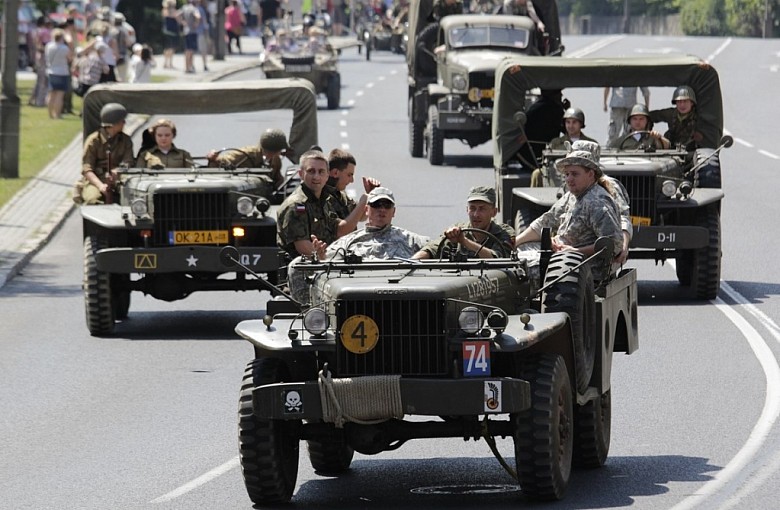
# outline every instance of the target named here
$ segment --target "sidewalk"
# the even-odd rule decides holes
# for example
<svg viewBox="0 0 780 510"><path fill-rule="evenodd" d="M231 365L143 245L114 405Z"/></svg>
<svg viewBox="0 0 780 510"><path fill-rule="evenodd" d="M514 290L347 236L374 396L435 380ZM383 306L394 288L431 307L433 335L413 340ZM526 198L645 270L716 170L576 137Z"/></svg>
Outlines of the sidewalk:
<svg viewBox="0 0 780 510"><path fill-rule="evenodd" d="M61 224L76 207L70 197L71 188L80 173L83 135L79 135L26 186L0 210L0 289L16 275L56 232ZM170 76L172 82L212 81L258 64L258 56L261 49L260 39L255 37L241 37L243 55L226 55L225 60L217 61L209 59L208 64L209 72L203 72L202 58L197 54L194 59L196 74L184 74L184 54L174 55L174 70L162 69L162 55L156 55L157 66L152 74ZM130 132L142 124L129 122L126 131ZM35 76L29 72L19 72L18 78Z"/></svg>

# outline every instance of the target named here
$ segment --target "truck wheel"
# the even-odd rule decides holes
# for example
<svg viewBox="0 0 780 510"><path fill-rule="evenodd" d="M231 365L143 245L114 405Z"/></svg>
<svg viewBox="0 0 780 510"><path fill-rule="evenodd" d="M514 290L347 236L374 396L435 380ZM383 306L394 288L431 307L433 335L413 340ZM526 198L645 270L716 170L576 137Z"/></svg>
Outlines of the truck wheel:
<svg viewBox="0 0 780 510"><path fill-rule="evenodd" d="M543 298L542 313L565 312L569 315L572 328L575 362L575 385L580 394L587 390L594 369L596 349L596 340L593 332L595 327L594 292L594 284L590 269L587 264L569 273L545 291ZM555 252L549 262L547 272L544 278L544 285L558 278L584 260L583 254L571 251Z"/></svg>
<svg viewBox="0 0 780 510"><path fill-rule="evenodd" d="M343 430L337 428L332 436L328 436L324 441L307 440L310 460L315 471L326 474L339 474L348 470L354 454L354 450L347 444Z"/></svg>
<svg viewBox="0 0 780 510"><path fill-rule="evenodd" d="M606 461L609 452L611 431L611 392L609 391L581 406L576 406L575 412L574 445L574 453L573 462L576 467L595 468L603 466Z"/></svg>
<svg viewBox="0 0 780 510"><path fill-rule="evenodd" d="M112 302L112 306L114 318L118 320L123 320L127 318L131 301L131 295L130 290L127 290L126 287L130 280L129 275L115 275L111 276Z"/></svg>
<svg viewBox="0 0 780 510"><path fill-rule="evenodd" d="M531 404L530 408L511 417L514 424L514 439L518 479L522 490L529 498L536 500L554 500L564 498L570 478L573 453L573 397L566 366L562 356L546 353L532 356L523 363L520 376L531 384Z"/></svg>
<svg viewBox="0 0 780 510"><path fill-rule="evenodd" d="M327 100L327 108L330 110L338 109L340 102L340 74L335 74L329 79L326 92Z"/></svg>
<svg viewBox="0 0 780 510"><path fill-rule="evenodd" d="M692 250L682 250L682 253L676 257L675 261L676 267L676 275L681 286L691 286L694 260L694 254Z"/></svg>
<svg viewBox="0 0 780 510"><path fill-rule="evenodd" d="M414 121L413 99L409 99L409 148L411 156L416 158L420 158L423 156L424 148L423 134L424 126Z"/></svg>
<svg viewBox="0 0 780 510"><path fill-rule="evenodd" d="M429 109L427 144L428 158L431 165L438 166L443 165L444 154L443 149L444 139L444 135L438 126L438 109L435 105L431 105Z"/></svg>
<svg viewBox="0 0 780 510"><path fill-rule="evenodd" d="M264 420L255 415L252 391L253 387L285 381L287 377L285 367L280 360L272 358L265 358L252 360L245 369L239 400L239 454L245 485L251 501L256 505L290 502L297 480L299 453L299 440L296 432L301 421L271 420Z"/></svg>
<svg viewBox="0 0 780 510"><path fill-rule="evenodd" d="M366 51L365 58L366 56L366 61L370 61L370 57L372 52L373 40L373 38L369 35L367 39L365 44L366 46Z"/></svg>
<svg viewBox="0 0 780 510"><path fill-rule="evenodd" d="M697 220L697 225L708 229L709 235L709 241L708 246L696 250L692 285L697 298L707 300L715 299L719 291L721 267L721 244L719 212L716 205L710 205L698 213Z"/></svg>
<svg viewBox="0 0 780 510"><path fill-rule="evenodd" d="M96 336L106 335L112 333L114 328L114 321L110 275L97 269L96 252L107 247L105 242L93 237L85 237L84 242L84 274L83 287L85 302L86 323L91 335Z"/></svg>

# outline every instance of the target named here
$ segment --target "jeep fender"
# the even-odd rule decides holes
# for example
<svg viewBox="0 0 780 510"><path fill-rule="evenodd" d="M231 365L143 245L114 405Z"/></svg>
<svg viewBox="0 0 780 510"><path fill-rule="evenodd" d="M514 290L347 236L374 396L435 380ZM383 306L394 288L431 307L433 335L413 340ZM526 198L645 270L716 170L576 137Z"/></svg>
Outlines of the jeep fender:
<svg viewBox="0 0 780 510"><path fill-rule="evenodd" d="M122 207L118 204L109 204L105 205L84 205L79 208L85 225L92 224L104 229L126 229L128 226L122 214ZM85 227L85 232L88 230Z"/></svg>

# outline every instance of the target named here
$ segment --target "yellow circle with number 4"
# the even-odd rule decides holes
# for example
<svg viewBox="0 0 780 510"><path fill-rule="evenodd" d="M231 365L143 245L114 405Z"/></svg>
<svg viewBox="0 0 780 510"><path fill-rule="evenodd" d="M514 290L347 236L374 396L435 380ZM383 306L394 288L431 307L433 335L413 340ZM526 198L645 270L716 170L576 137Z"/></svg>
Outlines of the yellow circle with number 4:
<svg viewBox="0 0 780 510"><path fill-rule="evenodd" d="M370 317L363 315L353 315L344 322L341 328L341 341L346 349L355 354L364 354L369 352L374 349L378 342L379 335L377 323Z"/></svg>

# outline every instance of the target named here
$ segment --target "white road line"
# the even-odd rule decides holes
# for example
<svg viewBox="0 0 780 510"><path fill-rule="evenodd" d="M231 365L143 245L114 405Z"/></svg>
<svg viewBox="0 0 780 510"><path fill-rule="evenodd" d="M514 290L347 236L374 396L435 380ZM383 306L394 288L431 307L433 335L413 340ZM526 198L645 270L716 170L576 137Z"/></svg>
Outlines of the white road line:
<svg viewBox="0 0 780 510"><path fill-rule="evenodd" d="M346 127L347 125L347 121L343 119L339 121L339 125L342 127Z"/></svg>
<svg viewBox="0 0 780 510"><path fill-rule="evenodd" d="M343 138L347 138L348 136L348 132L344 131L341 131L340 133L340 137Z"/></svg>
<svg viewBox="0 0 780 510"><path fill-rule="evenodd" d="M749 148L753 148L755 146L743 139L735 137L734 140L735 142L740 144Z"/></svg>
<svg viewBox="0 0 780 510"><path fill-rule="evenodd" d="M623 35L615 35L608 37L600 38L595 42L583 48L567 54L567 58L580 58L585 56L618 41L626 37Z"/></svg>
<svg viewBox="0 0 780 510"><path fill-rule="evenodd" d="M380 76L376 79L379 81L384 81L385 79L385 77L384 76Z"/></svg>
<svg viewBox="0 0 780 510"><path fill-rule="evenodd" d="M350 99L348 102L348 106L353 106L355 105L355 101L354 99Z"/></svg>
<svg viewBox="0 0 780 510"><path fill-rule="evenodd" d="M766 393L762 411L747 440L731 461L708 482L692 495L686 498L672 508L672 510L681 510L693 508L702 503L706 503L706 498L714 495L728 484L735 480L761 450L780 414L780 367L772 351L762 336L734 308L741 307L759 319L775 339L780 343L780 328L768 317L761 312L725 282L721 282L721 289L738 303L734 306L729 305L719 298L714 301L716 308L728 318L740 331L753 351L765 375L766 383ZM746 491L744 486L736 490L734 495L729 498L730 502Z"/></svg>
<svg viewBox="0 0 780 510"><path fill-rule="evenodd" d="M394 69L389 72L391 73L389 74L394 75L398 73L398 70L396 69Z"/></svg>
<svg viewBox="0 0 780 510"><path fill-rule="evenodd" d="M711 62L723 51L731 44L732 40L732 38L727 38L721 45L721 46L714 51L707 59L707 62Z"/></svg>
<svg viewBox="0 0 780 510"><path fill-rule="evenodd" d="M170 492L151 501L151 503L161 503L170 501L179 497L201 486L239 466L239 458L237 456L222 465L215 468L187 483Z"/></svg>
<svg viewBox="0 0 780 510"><path fill-rule="evenodd" d="M762 150L758 150L759 153L765 156L769 157L773 159L780 159L780 156L774 154L765 150L761 149Z"/></svg>
<svg viewBox="0 0 780 510"><path fill-rule="evenodd" d="M346 151L348 151L350 149L350 145L347 143L342 143L341 146L342 149Z"/></svg>
<svg viewBox="0 0 780 510"><path fill-rule="evenodd" d="M356 96L359 97L363 96L364 95L364 91L363 90L359 90L356 92Z"/></svg>
<svg viewBox="0 0 780 510"><path fill-rule="evenodd" d="M341 112L341 114L346 116L347 115L349 114L349 110L345 109L342 109Z"/></svg>
<svg viewBox="0 0 780 510"><path fill-rule="evenodd" d="M366 88L372 88L374 87L374 83L372 82L370 82L366 84Z"/></svg>

